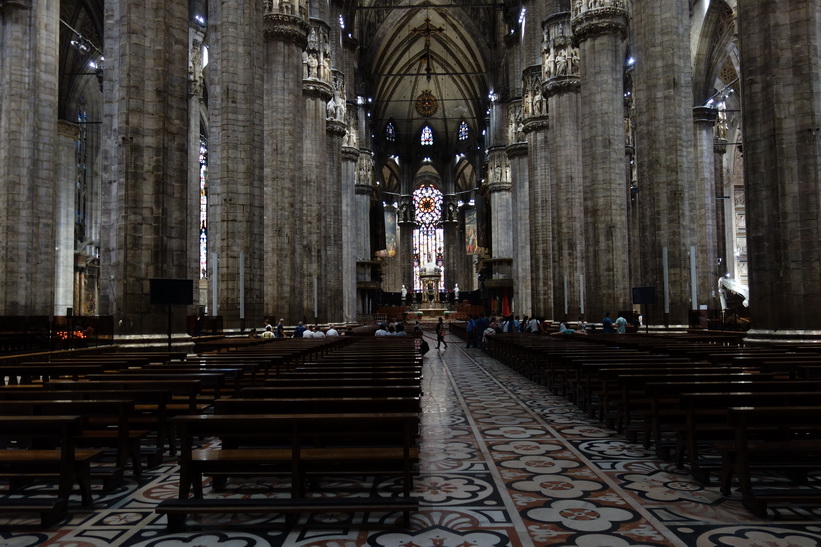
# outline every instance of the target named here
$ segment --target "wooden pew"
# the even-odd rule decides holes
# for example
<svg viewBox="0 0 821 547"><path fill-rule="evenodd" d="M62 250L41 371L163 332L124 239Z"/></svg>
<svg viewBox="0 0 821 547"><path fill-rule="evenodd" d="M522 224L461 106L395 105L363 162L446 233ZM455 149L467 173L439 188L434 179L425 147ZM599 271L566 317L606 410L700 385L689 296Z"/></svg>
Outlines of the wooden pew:
<svg viewBox="0 0 821 547"><path fill-rule="evenodd" d="M712 443L733 440L734 431L727 423L729 408L736 406L770 406L813 405L819 401L819 385L807 386L814 389L810 390L794 382L788 382L786 386L773 385L769 387L770 391L761 391L729 392L720 387L714 392L681 393L680 397L681 407L685 414L685 422L677 428L677 467L683 467L685 453L689 462L691 474L701 483L709 484L711 472L718 472L722 468L717 458L706 458L703 451Z"/></svg>
<svg viewBox="0 0 821 547"><path fill-rule="evenodd" d="M651 403L645 413L644 422L646 447L653 442L660 457L668 458L667 450L672 446L679 446L675 438L672 443L664 443L662 437L667 430L676 438L686 419L686 411L682 408L681 397L683 393L692 392L742 391L751 392L765 392L780 391L784 392L821 390L821 382L779 380L768 374L751 374L744 378L727 381L713 375L704 376L695 381L691 378L677 379L670 377L652 379L643 383L645 392Z"/></svg>
<svg viewBox="0 0 821 547"><path fill-rule="evenodd" d="M821 471L821 406L789 406L785 407L733 407L729 409L728 423L734 430L734 442L731 449L723 452L723 470L732 470L738 478L744 506L758 517L766 517L768 504L780 503L821 504L821 492L816 489L801 489L795 485L771 484L762 480L754 484L752 478L754 469L778 472L791 471L805 480L807 472ZM756 432L762 428L767 431L777 427L781 435L777 438L760 436Z"/></svg>
<svg viewBox="0 0 821 547"><path fill-rule="evenodd" d="M403 511L405 525L409 524L410 512L418 509L418 501L410 496L413 476L412 466L418 455L415 443L419 418L416 413L367 413L363 414L212 415L180 416L173 419L180 433L181 445L179 499L162 501L155 511L168 515L169 528L183 523L188 514L207 512L219 513L341 511ZM335 498L322 497L321 502L305 497L304 483L307 473L335 473L340 466L345 469L353 467L364 473L399 473L402 478L403 490L400 496L381 497ZM284 473L291 475L291 498L202 500L202 479L204 475L261 476ZM195 449L195 438L217 436L222 440L221 447ZM192 486L195 498L188 499ZM381 444L374 444L375 437L382 440Z"/></svg>
<svg viewBox="0 0 821 547"><path fill-rule="evenodd" d="M0 401L0 415L7 416L78 415L85 417L85 428L75 439L75 445L97 448L112 447L116 449L114 467L96 468L96 475L104 481L104 490L122 483L124 469L131 458L134 476L141 476L140 453L140 442L149 432L142 430L135 430L130 427L129 420L134 413L134 401L119 399L69 400L35 400Z"/></svg>
<svg viewBox="0 0 821 547"><path fill-rule="evenodd" d="M5 401L77 401L100 400L121 400L134 402L134 411L128 415L128 421L131 458L140 457L148 468L153 468L162 463L163 445L168 429L168 414L167 407L172 399L172 391L167 389L142 390L138 389L117 390L111 389L92 389L84 390L79 388L71 390L30 389L26 390L0 390L0 405ZM156 446L152 449L137 444L132 438L144 438L143 432L156 438ZM94 434L98 437L112 438L114 432L109 430L100 430ZM134 463L135 474L139 475L142 465L141 460Z"/></svg>
<svg viewBox="0 0 821 547"><path fill-rule="evenodd" d="M9 479L11 490L36 479L50 478L58 480L57 498L64 501L68 500L74 484L78 484L84 506L91 506L90 463L101 455L102 451L94 449L76 449L74 439L84 429L84 417L75 415L71 416L0 416L0 438L7 447L10 440L16 440L22 448L7 448L0 450L0 478ZM42 508L43 519L54 517L63 504L57 503ZM14 511L13 504L4 499L1 505L4 511Z"/></svg>

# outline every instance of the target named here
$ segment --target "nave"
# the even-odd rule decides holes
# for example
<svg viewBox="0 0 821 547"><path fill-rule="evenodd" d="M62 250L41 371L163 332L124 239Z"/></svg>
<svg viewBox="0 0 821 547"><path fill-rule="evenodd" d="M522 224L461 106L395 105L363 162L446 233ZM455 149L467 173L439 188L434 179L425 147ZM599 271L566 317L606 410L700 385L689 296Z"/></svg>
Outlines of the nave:
<svg viewBox="0 0 821 547"><path fill-rule="evenodd" d="M704 487L637 444L627 443L618 433L602 428L569 403L515 373L477 349L467 349L450 335L448 349L432 350L425 356L421 467L415 490L423 509L413 516L410 530L376 526L381 520L390 521L395 515L319 515L300 517L299 524L287 529L279 516L268 519L201 517L202 528L193 524L172 534L166 531L165 520L153 512L157 502L176 496L178 475L172 458L159 468L147 471L140 485L131 479L120 489L95 498L94 508L87 510L74 503L71 521L60 528L46 531L16 526L11 531L0 528L0 544L13 546L54 545L226 546L421 547L574 545L583 547L641 545L720 546L808 546L821 544L820 510L787 512L777 507L779 520L761 521L751 516L736 497L724 498L716 486ZM270 483L248 482L225 495L273 496ZM353 478L338 479L340 490Z"/></svg>

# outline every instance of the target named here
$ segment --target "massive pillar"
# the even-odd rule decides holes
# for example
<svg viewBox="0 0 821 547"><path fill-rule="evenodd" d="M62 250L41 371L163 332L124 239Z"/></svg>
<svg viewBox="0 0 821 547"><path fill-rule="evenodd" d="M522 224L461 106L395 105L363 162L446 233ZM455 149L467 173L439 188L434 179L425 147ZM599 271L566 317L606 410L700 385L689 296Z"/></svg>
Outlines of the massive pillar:
<svg viewBox="0 0 821 547"><path fill-rule="evenodd" d="M575 321L584 310L582 301L585 272L585 257L584 208L585 186L582 179L583 157L581 153L579 51L572 43L569 20L570 12L560 12L545 20L542 69L543 73L542 87L551 117L548 130L550 182L554 219L553 243L554 295L553 318Z"/></svg>
<svg viewBox="0 0 821 547"><path fill-rule="evenodd" d="M101 313L114 316L118 335L166 332L167 326L167 307L150 304L149 278L189 278L197 258L189 255L190 227L187 163L188 145L188 5L153 0L137 3L125 0L118 0L106 4L105 38L106 60L104 75L103 213L101 231ZM183 312L176 309L174 330L183 331Z"/></svg>
<svg viewBox="0 0 821 547"><path fill-rule="evenodd" d="M356 238L366 236L356 231L355 188L356 165L359 157L358 142L358 105L355 97L353 81L355 70L355 54L358 42L346 34L341 37L343 47L340 55L343 61L343 71L348 80L346 99L346 124L344 136L342 140L340 178L342 197L341 230L342 240L342 305L343 319L347 322L355 322L357 314L356 281Z"/></svg>
<svg viewBox="0 0 821 547"><path fill-rule="evenodd" d="M0 315L48 315L53 311L52 284L55 271L54 213L58 149L57 113L58 75L59 2L34 2L30 0L0 1L0 88L2 92L0 103L0 203L3 212L0 224Z"/></svg>
<svg viewBox="0 0 821 547"><path fill-rule="evenodd" d="M324 250L336 241L332 234L332 229L325 223L338 220L339 197L333 191L328 180L326 120L330 112L332 119L336 119L336 95L332 86L331 63L329 45L329 27L323 20L311 19L305 55L305 72L303 82L304 113L301 130L303 141L302 184L303 200L296 208L302 212L298 221L303 224L301 240L295 241L298 252L303 255L301 267L297 269L296 276L300 282L293 292L297 297L295 305L301 306L298 318L326 322L330 320L340 320L342 317L329 317L331 303L328 298L331 289L329 276L333 277L326 268L326 260L330 257ZM344 102L341 113L344 120Z"/></svg>
<svg viewBox="0 0 821 547"><path fill-rule="evenodd" d="M718 243L724 232L717 232L716 210L716 196L714 136L714 127L718 112L710 107L693 107L695 158L694 218L699 219L693 228L697 233L695 238L697 283L697 300L699 307L705 306L709 309L716 309L718 305L717 292L717 279L723 274L718 267Z"/></svg>
<svg viewBox="0 0 821 547"><path fill-rule="evenodd" d="M54 298L53 313L57 316L67 316L67 309L74 307L74 266L75 214L76 208L75 201L78 172L77 166L78 160L77 153L79 134L78 125L61 119L58 123L58 144L57 175L55 181L55 248L56 254L54 280Z"/></svg>
<svg viewBox="0 0 821 547"><path fill-rule="evenodd" d="M208 85L209 116L207 189L208 193L208 255L207 271L211 298L199 304L208 306L209 314L222 316L225 328L260 325L266 310L263 305L263 284L270 281L274 273L265 269L264 257L266 236L270 236L273 225L265 222L263 205L267 190L263 182L263 92L262 51L257 40L264 21L257 2L244 0L237 2L209 2L209 20L215 22L208 31L209 62L205 70L205 79ZM190 131L198 138L200 129L200 107L203 90L196 68L192 67ZM192 180L200 175L192 173Z"/></svg>
<svg viewBox="0 0 821 547"><path fill-rule="evenodd" d="M314 283L305 277L302 263L305 219L302 212L303 194L303 142L302 135L304 119L305 101L302 96L303 77L307 77L307 62L303 68L302 52L307 43L308 27L304 2L270 3L264 17L265 56L264 97L264 207L266 236L256 243L264 249L264 309L266 314L274 314L292 324L302 319L309 304L305 301L305 287Z"/></svg>
<svg viewBox="0 0 821 547"><path fill-rule="evenodd" d="M633 3L633 56L636 60L633 72L633 88L636 116L636 148L639 208L642 228L641 285L656 287L656 304L646 309L645 318L652 323L663 323L679 326L687 325L689 310L698 308L698 277L708 275L699 269L700 255L695 213L696 203L692 114L693 99L690 48L690 30L688 4L679 0L660 0L656 2Z"/></svg>
<svg viewBox="0 0 821 547"><path fill-rule="evenodd" d="M371 297L380 287L379 282L374 280L373 276L374 262L372 261L370 221L372 198L374 194L373 179L373 157L371 151L360 147L354 182L355 195L354 200L355 224L356 228L353 235L355 239L356 279L358 312L362 314L372 313L371 306ZM360 109L360 144L364 138L361 129L364 124L362 117L363 109ZM401 236L403 238L406 231L402 225Z"/></svg>
<svg viewBox="0 0 821 547"><path fill-rule="evenodd" d="M571 22L574 36L579 48L579 61L572 58L565 62L579 64L581 102L585 110L581 126L582 173L584 182L586 263L585 274L585 314L589 319L599 321L605 313L628 309L630 305L630 290L627 229L628 223L628 208L624 156L623 82L624 49L623 44L627 28L627 14L620 0L604 0L594 3L575 2Z"/></svg>
<svg viewBox="0 0 821 547"><path fill-rule="evenodd" d="M528 229L530 240L531 264L530 271L532 286L532 315L538 317L553 318L553 291L554 275L552 259L553 218L549 162L547 102L542 95L541 77L542 69L540 64L529 67L524 71L522 109L523 129L528 141L528 172L530 208Z"/></svg>
<svg viewBox="0 0 821 547"><path fill-rule="evenodd" d="M326 129L327 149L325 191L321 194L322 212L317 219L321 235L319 240L323 286L321 297L325 303L323 315L326 322L339 322L344 320L343 301L343 284L345 280L342 255L343 243L343 211L345 203L345 185L341 176L341 153L343 138L347 131L347 114L345 80L343 73L332 69L330 77L334 93L328 103L326 111Z"/></svg>
<svg viewBox="0 0 821 547"><path fill-rule="evenodd" d="M741 68L743 131L744 148L751 319L754 330L749 333L752 339L795 338L805 334L817 338L821 333L821 232L819 213L821 209L821 111L821 65L818 60L821 49L821 3L798 0L786 0L782 2L742 2L738 4L738 23L742 49Z"/></svg>

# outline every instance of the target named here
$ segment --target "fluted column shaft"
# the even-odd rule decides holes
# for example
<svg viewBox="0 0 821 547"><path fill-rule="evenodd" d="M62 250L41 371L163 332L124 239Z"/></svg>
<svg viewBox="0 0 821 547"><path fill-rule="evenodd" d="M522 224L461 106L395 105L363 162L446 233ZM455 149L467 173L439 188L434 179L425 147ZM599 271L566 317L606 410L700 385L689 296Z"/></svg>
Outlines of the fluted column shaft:
<svg viewBox="0 0 821 547"><path fill-rule="evenodd" d="M305 277L302 261L305 220L302 212L303 196L303 141L302 136L306 100L302 99L303 65L302 52L307 43L308 26L303 14L295 9L293 13L270 12L265 14L264 23L265 50L264 103L264 200L265 226L274 233L258 242L264 248L264 310L271 317L279 316L292 324L303 319L307 305L304 286L313 283Z"/></svg>
<svg viewBox="0 0 821 547"><path fill-rule="evenodd" d="M719 240L725 234L717 231L716 212L716 185L715 176L714 127L717 111L709 107L693 107L695 151L696 185L695 190L695 217L698 221L694 228L699 232L696 239L697 257L697 303L699 307L705 305L710 309L714 309L718 306L717 295L717 280L722 274L717 265Z"/></svg>
<svg viewBox="0 0 821 547"><path fill-rule="evenodd" d="M528 170L528 146L526 142L515 142L505 149L510 162L512 186L511 191L511 198L513 202L516 228L513 232L512 270L514 283L514 313L521 315L530 313L532 306L532 281L530 273L530 230L524 228L530 225Z"/></svg>
<svg viewBox="0 0 821 547"><path fill-rule="evenodd" d="M208 212L208 266L210 290L217 293L217 310L210 310L212 299L207 302L211 314L222 315L225 328L241 326L241 306L244 312L245 325L259 325L265 313L264 288L275 274L266 270L264 258L266 246L262 243L270 233L271 225L265 222L265 199L270 199L270 184L264 184L263 91L264 72L253 68L262 66L262 51L249 27L262 31L263 17L257 2L243 0L236 2L209 2L209 20L216 22L208 32L209 63L204 72L208 83L209 129L208 152L209 166L207 178L209 203ZM192 130L199 132L199 107L201 91L192 87ZM195 74L192 86L198 85Z"/></svg>
<svg viewBox="0 0 821 547"><path fill-rule="evenodd" d="M786 0L782 2L739 2L738 7L738 25L742 44L741 71L745 185L746 195L751 320L755 331L750 336L774 337L784 332L788 337L800 330L810 330L817 338L821 329L821 227L818 216L821 209L821 129L821 64L817 61L821 44L821 3L796 0Z"/></svg>
<svg viewBox="0 0 821 547"><path fill-rule="evenodd" d="M54 214L58 148L57 130L59 2L17 2L0 2L0 87L2 95L0 102L0 200L3 212L0 222L0 256L3 266L0 270L0 315L49 315L53 309L51 285L55 268Z"/></svg>
<svg viewBox="0 0 821 547"><path fill-rule="evenodd" d="M542 89L546 97L551 118L548 132L551 191L554 215L553 262L555 277L553 288L554 300L553 317L575 321L584 308L581 299L583 291L580 285L584 281L585 265L585 254L584 210L585 186L582 181L582 153L580 102L579 53L573 45L570 31L569 12L561 12L547 19L543 25L545 38Z"/></svg>
<svg viewBox="0 0 821 547"><path fill-rule="evenodd" d="M542 95L541 80L541 64L526 68L523 80L523 130L528 141L528 170L530 213L530 222L529 227L531 262L530 272L532 285L532 314L537 317L552 318L553 308L553 288L554 276L552 254L552 241L553 217L549 162L548 126L547 103Z"/></svg>
<svg viewBox="0 0 821 547"><path fill-rule="evenodd" d="M189 278L198 258L190 256L189 192L188 177L188 10L186 5L155 0L136 3L125 0L117 0L106 4L105 38L106 60L104 75L103 211L101 231L101 278L105 280L100 287L101 313L113 315L121 334L163 333L167 331L167 308L150 304L148 278ZM174 331L184 330L184 313L175 313Z"/></svg>
<svg viewBox="0 0 821 547"><path fill-rule="evenodd" d="M692 84L688 4L677 0L633 3L633 55L637 60L634 69L633 88L636 116L636 148L638 187L638 203L643 238L641 263L642 285L656 287L657 302L645 315L652 322L664 322L673 325L688 325L688 311L699 306L692 296L699 285L699 258L696 203L692 114Z"/></svg>
<svg viewBox="0 0 821 547"><path fill-rule="evenodd" d="M54 283L54 315L65 316L68 308L74 308L74 276L75 200L77 181L77 142L79 135L78 125L61 119L57 124L58 134L58 166L55 184L55 245L56 253Z"/></svg>
<svg viewBox="0 0 821 547"><path fill-rule="evenodd" d="M581 126L582 153L585 159L581 166L584 183L586 264L585 273L585 314L591 320L600 320L608 310L615 317L616 311L628 309L630 301L627 225L628 211L624 156L623 83L623 42L626 32L627 16L619 1L600 2L594 9L574 7L571 23L579 49L580 64L579 71L581 83L580 98L585 112Z"/></svg>

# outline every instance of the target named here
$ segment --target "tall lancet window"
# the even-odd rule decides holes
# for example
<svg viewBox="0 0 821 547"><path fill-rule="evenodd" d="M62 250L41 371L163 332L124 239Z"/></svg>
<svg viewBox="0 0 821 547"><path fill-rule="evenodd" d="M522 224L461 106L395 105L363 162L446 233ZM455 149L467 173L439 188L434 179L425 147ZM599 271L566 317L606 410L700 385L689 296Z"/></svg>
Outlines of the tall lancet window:
<svg viewBox="0 0 821 547"><path fill-rule="evenodd" d="M432 130L429 126L425 126L422 130L421 135L421 145L426 146L433 146L433 134Z"/></svg>
<svg viewBox="0 0 821 547"><path fill-rule="evenodd" d="M200 223L199 246L200 279L207 278L207 205L208 201L207 194L207 157L208 153L207 144L207 140L202 134L200 138L199 161L200 204Z"/></svg>
<svg viewBox="0 0 821 547"><path fill-rule="evenodd" d="M458 139L459 141L463 141L467 140L469 132L469 129L467 124L466 121L462 121L459 127L458 135Z"/></svg>
<svg viewBox="0 0 821 547"><path fill-rule="evenodd" d="M422 268L434 265L439 268L440 275L438 285L434 288L438 292L444 290L443 231L442 226L443 196L440 190L431 185L423 185L414 191L413 200L415 211L415 221L418 227L413 230L413 254L414 290L425 290L419 277Z"/></svg>
<svg viewBox="0 0 821 547"><path fill-rule="evenodd" d="M385 137L388 142L396 142L396 132L395 127L392 122L389 121L385 128Z"/></svg>
<svg viewBox="0 0 821 547"><path fill-rule="evenodd" d="M88 121L88 115L85 97L81 97L77 115L77 123L79 128L77 141L75 141L76 171L75 198L75 244L87 242L88 200L88 167L87 163Z"/></svg>

